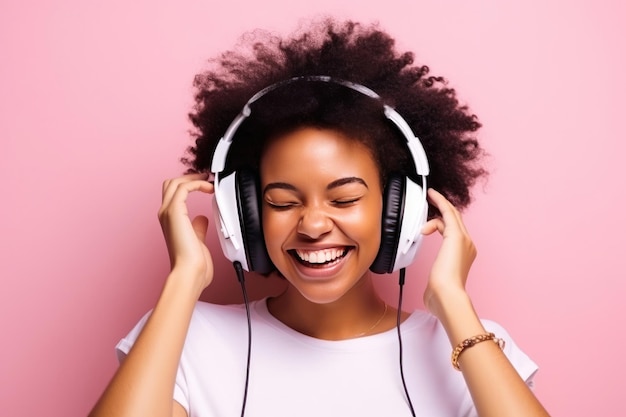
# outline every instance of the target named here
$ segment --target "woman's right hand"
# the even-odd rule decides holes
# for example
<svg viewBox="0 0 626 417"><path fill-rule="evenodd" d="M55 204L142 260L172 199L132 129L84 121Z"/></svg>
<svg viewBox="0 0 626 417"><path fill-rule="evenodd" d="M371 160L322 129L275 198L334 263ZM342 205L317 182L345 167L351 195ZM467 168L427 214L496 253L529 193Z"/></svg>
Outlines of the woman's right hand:
<svg viewBox="0 0 626 417"><path fill-rule="evenodd" d="M211 255L205 243L205 238L209 220L204 216L197 216L192 220L189 216L186 201L189 194L195 192L213 193L214 189L213 184L207 181L209 174L201 173L199 174L191 174L165 181L163 185L162 202L158 215L166 242L170 260L172 272L177 271L176 276L181 276L193 281L190 283L197 287L200 292L212 282L214 270Z"/></svg>

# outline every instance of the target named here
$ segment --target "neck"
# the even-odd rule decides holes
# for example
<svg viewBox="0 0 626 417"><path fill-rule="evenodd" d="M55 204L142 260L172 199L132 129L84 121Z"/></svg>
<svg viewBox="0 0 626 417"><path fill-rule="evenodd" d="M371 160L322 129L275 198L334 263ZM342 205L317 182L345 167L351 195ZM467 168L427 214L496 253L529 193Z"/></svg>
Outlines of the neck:
<svg viewBox="0 0 626 417"><path fill-rule="evenodd" d="M395 325L393 309L387 307L383 300L378 296L372 282L371 276L367 274L347 293L339 299L325 304L314 303L306 299L291 285L280 295L269 300L268 305L271 314L286 325L299 332L317 338L327 340L341 340L374 334L387 330Z"/></svg>

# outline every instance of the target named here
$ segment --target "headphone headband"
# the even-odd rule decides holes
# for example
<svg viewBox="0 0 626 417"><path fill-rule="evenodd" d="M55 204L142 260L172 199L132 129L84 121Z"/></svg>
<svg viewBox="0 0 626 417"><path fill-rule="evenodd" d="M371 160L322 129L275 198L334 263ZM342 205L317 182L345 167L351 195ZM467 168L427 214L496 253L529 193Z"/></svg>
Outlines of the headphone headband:
<svg viewBox="0 0 626 417"><path fill-rule="evenodd" d="M303 76L295 77L272 84L255 93L246 103L241 111L238 115L231 123L218 143L213 156L211 167L211 172L218 174L223 171L225 167L226 158L233 139L234 135L241 124L251 114L251 110L250 106L255 102L270 92L279 88L299 81L318 82L323 82L340 85L344 86L374 99L381 100L380 96L368 87L360 84L328 76L318 75L313 76ZM405 138L410 152L415 163L417 174L423 177L429 175L429 166L424 149L421 143L417 138L408 124L401 115L391 107L383 103L385 117L395 125Z"/></svg>

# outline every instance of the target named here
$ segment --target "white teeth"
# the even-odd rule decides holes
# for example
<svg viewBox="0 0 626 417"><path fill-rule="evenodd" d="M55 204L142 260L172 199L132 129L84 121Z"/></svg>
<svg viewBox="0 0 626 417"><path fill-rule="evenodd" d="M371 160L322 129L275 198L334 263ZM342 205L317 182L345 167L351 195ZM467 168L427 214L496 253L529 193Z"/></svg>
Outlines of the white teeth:
<svg viewBox="0 0 626 417"><path fill-rule="evenodd" d="M320 264L332 261L339 257L343 255L344 249L331 248L333 249L328 249L316 251L295 250L299 258L307 262L314 264Z"/></svg>

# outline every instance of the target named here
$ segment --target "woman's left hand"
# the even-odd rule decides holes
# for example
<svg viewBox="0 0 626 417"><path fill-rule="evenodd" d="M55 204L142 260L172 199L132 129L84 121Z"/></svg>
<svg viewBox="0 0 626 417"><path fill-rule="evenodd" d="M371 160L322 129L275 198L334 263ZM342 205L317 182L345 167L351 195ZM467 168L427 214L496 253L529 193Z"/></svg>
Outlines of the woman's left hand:
<svg viewBox="0 0 626 417"><path fill-rule="evenodd" d="M429 202L440 211L441 216L428 221L422 228L422 234L429 235L437 231L443 236L442 244L431 269L427 286L424 295L424 306L438 318L447 299L453 301L460 293L465 295L465 286L469 271L477 253L475 246L463 222L460 212L441 194L433 189L428 189Z"/></svg>

